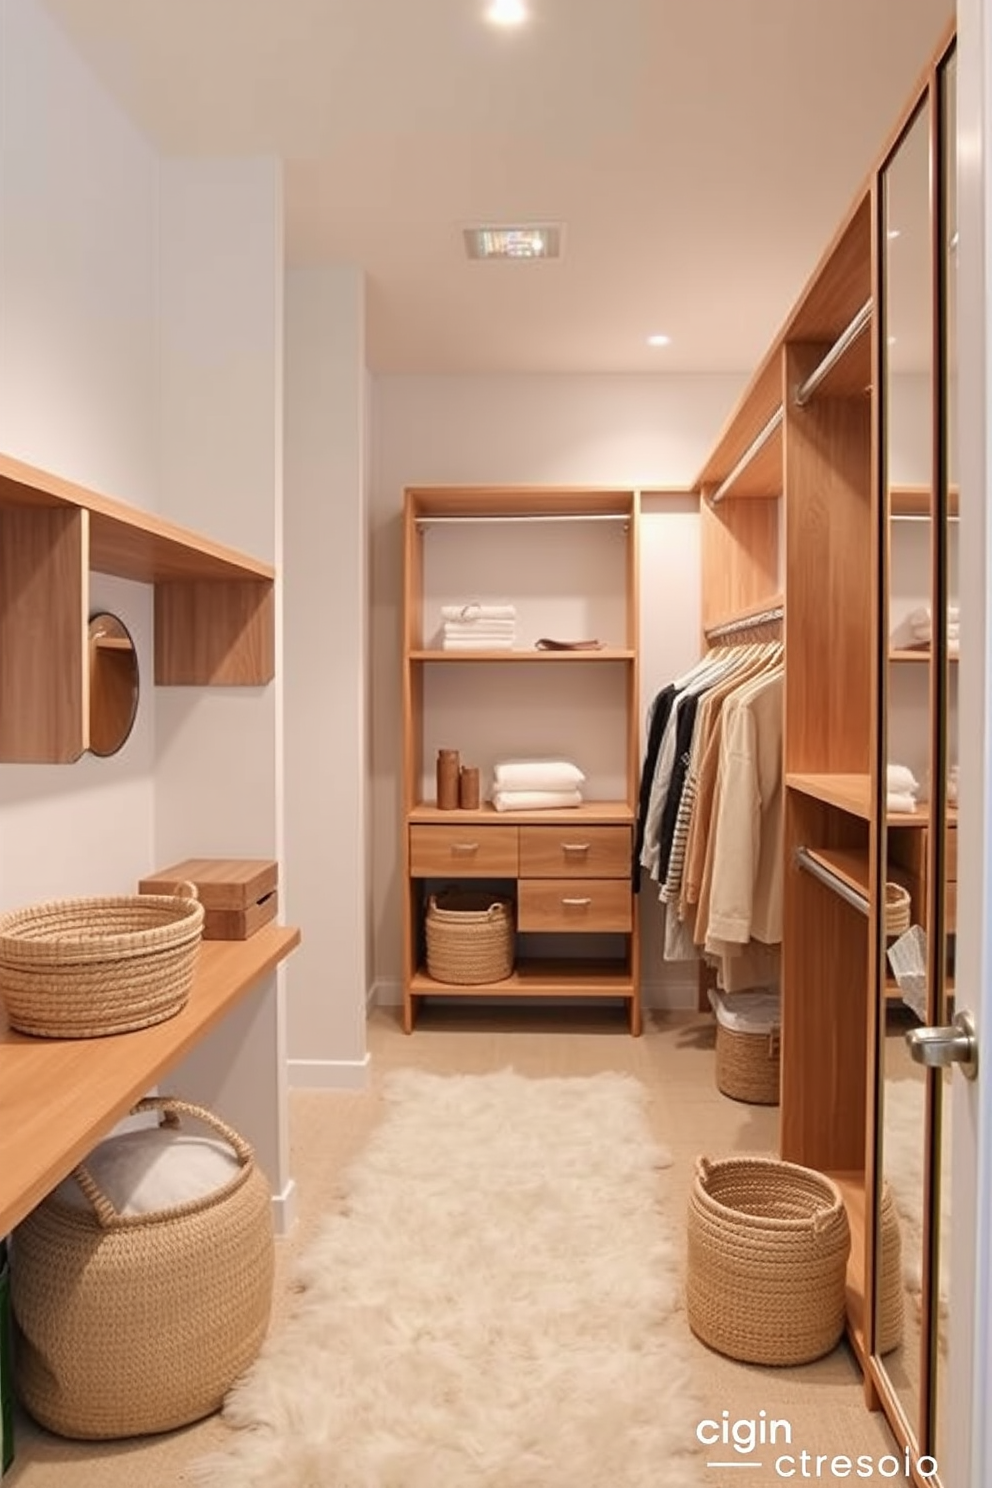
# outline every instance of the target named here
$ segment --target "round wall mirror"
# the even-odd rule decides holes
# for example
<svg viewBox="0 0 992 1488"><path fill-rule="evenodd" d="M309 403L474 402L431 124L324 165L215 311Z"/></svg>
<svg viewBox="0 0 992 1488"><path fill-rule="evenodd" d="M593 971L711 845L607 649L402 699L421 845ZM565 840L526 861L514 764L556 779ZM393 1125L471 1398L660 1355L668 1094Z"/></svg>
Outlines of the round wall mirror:
<svg viewBox="0 0 992 1488"><path fill-rule="evenodd" d="M105 757L115 754L127 740L136 718L139 689L139 674L137 654L131 635L118 617L102 611L91 617L89 624L90 751L97 756Z"/></svg>

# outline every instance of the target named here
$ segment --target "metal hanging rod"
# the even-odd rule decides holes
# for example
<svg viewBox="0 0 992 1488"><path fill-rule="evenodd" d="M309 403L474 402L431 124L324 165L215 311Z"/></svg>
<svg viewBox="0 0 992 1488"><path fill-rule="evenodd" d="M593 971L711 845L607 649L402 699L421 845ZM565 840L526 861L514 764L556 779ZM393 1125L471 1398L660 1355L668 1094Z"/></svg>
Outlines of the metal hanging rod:
<svg viewBox="0 0 992 1488"><path fill-rule="evenodd" d="M870 298L861 308L824 357L805 380L798 388L795 395L795 403L801 407L810 401L823 381L849 348L863 333L870 323L873 311L873 303Z"/></svg>
<svg viewBox="0 0 992 1488"><path fill-rule="evenodd" d="M590 523L596 522L629 524L630 518L628 513L503 513L461 513L457 514L424 514L416 516L416 526L422 529L432 526L464 523L487 524L551 522Z"/></svg>
<svg viewBox="0 0 992 1488"><path fill-rule="evenodd" d="M866 895L861 894L814 856L804 846L798 846L795 852L795 859L799 868L818 880L866 917L869 913L869 901Z"/></svg>
<svg viewBox="0 0 992 1488"><path fill-rule="evenodd" d="M784 605L778 605L751 615L706 628L705 633L709 640L749 630L784 619Z"/></svg>
<svg viewBox="0 0 992 1488"><path fill-rule="evenodd" d="M784 408L780 405L709 499L711 505L716 505L721 501L747 467L761 451L781 425L784 417Z"/></svg>

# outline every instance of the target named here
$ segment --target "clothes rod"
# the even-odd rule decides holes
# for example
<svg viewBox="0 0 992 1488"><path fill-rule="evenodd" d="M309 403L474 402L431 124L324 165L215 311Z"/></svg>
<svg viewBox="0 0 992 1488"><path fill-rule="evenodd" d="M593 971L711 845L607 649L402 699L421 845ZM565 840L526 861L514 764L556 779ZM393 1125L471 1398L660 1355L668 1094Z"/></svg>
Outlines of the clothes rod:
<svg viewBox="0 0 992 1488"><path fill-rule="evenodd" d="M629 513L517 513L461 513L444 515L420 514L416 517L416 525L421 528L437 525L457 524L465 522L483 524L554 522L586 523L600 522L629 524Z"/></svg>
<svg viewBox="0 0 992 1488"><path fill-rule="evenodd" d="M866 896L859 893L808 851L805 847L799 846L795 852L795 859L800 869L808 873L825 885L854 908L867 917L869 911L869 902Z"/></svg>
<svg viewBox="0 0 992 1488"><path fill-rule="evenodd" d="M710 498L710 505L717 505L732 487L741 474L760 452L782 424L784 412L781 404Z"/></svg>
<svg viewBox="0 0 992 1488"><path fill-rule="evenodd" d="M861 308L853 319L815 369L797 389L795 397L796 404L801 407L810 401L825 378L846 352L870 324L873 311L873 302L869 299Z"/></svg>
<svg viewBox="0 0 992 1488"><path fill-rule="evenodd" d="M720 624L705 630L706 637L711 640L779 621L784 618L784 606L779 605L754 614Z"/></svg>

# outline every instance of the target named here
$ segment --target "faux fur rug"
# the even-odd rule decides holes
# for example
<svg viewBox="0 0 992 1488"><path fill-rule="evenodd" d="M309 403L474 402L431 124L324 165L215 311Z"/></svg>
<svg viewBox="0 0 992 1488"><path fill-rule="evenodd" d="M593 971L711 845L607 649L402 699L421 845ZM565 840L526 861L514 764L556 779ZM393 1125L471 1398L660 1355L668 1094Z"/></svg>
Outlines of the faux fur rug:
<svg viewBox="0 0 992 1488"><path fill-rule="evenodd" d="M622 1075L534 1080L513 1073L447 1077L406 1070L393 1076L386 1088L387 1114L346 1181L346 1196L303 1260L298 1305L225 1405L225 1418L236 1428L230 1448L199 1464L197 1480L216 1488L604 1488L686 1488L699 1483L694 1428L700 1414L687 1382L689 1367L672 1324L683 1291L677 1248L662 1212L664 1167L671 1161L651 1140L640 1082Z"/></svg>

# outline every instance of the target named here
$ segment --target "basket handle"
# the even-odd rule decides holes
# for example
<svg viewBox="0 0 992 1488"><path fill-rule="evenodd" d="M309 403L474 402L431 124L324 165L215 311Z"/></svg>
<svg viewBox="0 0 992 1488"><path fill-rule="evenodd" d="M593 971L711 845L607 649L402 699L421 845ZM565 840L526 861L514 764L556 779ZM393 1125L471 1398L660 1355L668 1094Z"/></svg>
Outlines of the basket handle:
<svg viewBox="0 0 992 1488"><path fill-rule="evenodd" d="M225 1139L234 1151L240 1168L246 1168L254 1156L253 1148L242 1136L208 1109L172 1096L143 1097L131 1110L132 1115L155 1110L162 1114L161 1126L180 1127L180 1115L190 1116L199 1120ZM97 1183L84 1163L80 1163L73 1169L71 1174L90 1203L101 1228L110 1228L122 1218L108 1197Z"/></svg>

